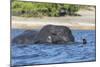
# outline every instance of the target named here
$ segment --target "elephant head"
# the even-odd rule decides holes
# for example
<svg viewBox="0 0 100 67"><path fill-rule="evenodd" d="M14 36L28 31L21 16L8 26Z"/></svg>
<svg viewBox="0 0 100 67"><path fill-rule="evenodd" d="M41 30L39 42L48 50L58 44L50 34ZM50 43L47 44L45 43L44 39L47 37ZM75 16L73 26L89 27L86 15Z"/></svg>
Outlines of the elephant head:
<svg viewBox="0 0 100 67"><path fill-rule="evenodd" d="M62 26L52 25L49 25L45 26L41 29L36 38L35 44L36 43L51 43L58 44L63 43L74 42L74 36L73 36L71 31L68 27Z"/></svg>

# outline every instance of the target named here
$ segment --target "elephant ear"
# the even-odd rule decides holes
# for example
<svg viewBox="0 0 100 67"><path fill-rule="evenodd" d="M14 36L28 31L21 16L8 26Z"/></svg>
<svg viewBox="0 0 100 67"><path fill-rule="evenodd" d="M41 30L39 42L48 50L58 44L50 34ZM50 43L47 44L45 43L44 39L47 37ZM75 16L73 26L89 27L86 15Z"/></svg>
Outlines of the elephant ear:
<svg viewBox="0 0 100 67"><path fill-rule="evenodd" d="M34 41L35 45L37 43L52 43L52 39L50 35L51 34L50 31L50 27L52 26L47 25L49 26L44 26L38 33L35 37Z"/></svg>

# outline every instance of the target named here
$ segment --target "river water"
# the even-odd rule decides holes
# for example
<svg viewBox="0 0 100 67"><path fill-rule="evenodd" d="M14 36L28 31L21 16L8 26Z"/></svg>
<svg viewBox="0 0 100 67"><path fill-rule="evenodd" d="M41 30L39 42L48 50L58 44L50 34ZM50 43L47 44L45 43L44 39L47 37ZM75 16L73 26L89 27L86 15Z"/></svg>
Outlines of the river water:
<svg viewBox="0 0 100 67"><path fill-rule="evenodd" d="M32 65L48 64L63 63L81 62L90 61L95 61L96 59L96 53L95 49L96 51L95 45L96 47L95 42L95 30L72 30L73 36L74 34L75 40L76 42L80 42L79 43L71 44L62 44L56 45L58 44L54 45L56 44L23 44L25 45L21 44L12 44L11 42L11 66L17 66ZM12 29L11 34L11 39L12 39L17 36L21 34L24 30L18 29ZM85 45L82 44L82 38L85 38L87 40L87 44Z"/></svg>

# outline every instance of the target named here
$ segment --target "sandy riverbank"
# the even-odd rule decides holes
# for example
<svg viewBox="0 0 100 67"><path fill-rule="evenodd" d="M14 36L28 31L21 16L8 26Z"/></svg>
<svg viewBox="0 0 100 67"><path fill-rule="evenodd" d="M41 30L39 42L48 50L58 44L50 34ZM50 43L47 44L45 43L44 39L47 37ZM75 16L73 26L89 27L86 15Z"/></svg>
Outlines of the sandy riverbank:
<svg viewBox="0 0 100 67"><path fill-rule="evenodd" d="M39 24L39 22L33 23L25 22L27 23L23 22L13 21L12 26L13 28L26 29L38 29L44 26L45 25L51 24L56 25L60 25L67 26L72 29L78 29L89 30L87 29L94 30L95 28L95 24L85 23L74 23L76 24L72 23L51 23L47 22L49 23L44 23L40 22Z"/></svg>
<svg viewBox="0 0 100 67"><path fill-rule="evenodd" d="M95 28L95 9L91 10L93 11L83 10L78 12L76 12L82 16L72 16L58 17L50 17L36 18L28 18L18 17L12 16L12 28L28 29L39 29L45 25L50 24L57 25L61 25L70 27L71 29L75 29L90 30L94 30Z"/></svg>

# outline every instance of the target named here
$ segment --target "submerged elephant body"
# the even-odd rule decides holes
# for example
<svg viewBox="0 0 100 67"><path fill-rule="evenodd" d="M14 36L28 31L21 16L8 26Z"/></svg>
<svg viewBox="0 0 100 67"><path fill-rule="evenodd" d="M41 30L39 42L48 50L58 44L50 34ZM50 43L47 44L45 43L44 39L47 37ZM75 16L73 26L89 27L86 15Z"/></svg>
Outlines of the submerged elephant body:
<svg viewBox="0 0 100 67"><path fill-rule="evenodd" d="M37 31L27 30L25 31L20 35L16 37L12 40L12 43L23 44L30 44L34 43L34 40L35 36L38 32Z"/></svg>
<svg viewBox="0 0 100 67"><path fill-rule="evenodd" d="M71 42L74 42L74 36L72 34L71 30L67 27L63 26L51 25L48 25L44 26L39 32L31 31L33 30L27 31L26 31L22 34L14 38L12 41L14 43L28 44L29 43L42 44L46 43L57 44L63 44Z"/></svg>

